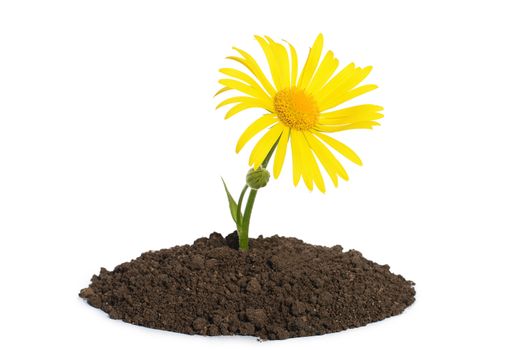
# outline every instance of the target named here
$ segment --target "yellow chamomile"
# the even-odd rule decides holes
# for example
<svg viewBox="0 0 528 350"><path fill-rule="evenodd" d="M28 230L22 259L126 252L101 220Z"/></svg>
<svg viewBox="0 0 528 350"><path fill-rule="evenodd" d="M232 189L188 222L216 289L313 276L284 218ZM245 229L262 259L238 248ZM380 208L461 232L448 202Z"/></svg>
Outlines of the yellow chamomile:
<svg viewBox="0 0 528 350"><path fill-rule="evenodd" d="M239 138L236 148L237 154L246 143L256 135L266 130L251 152L248 164L256 169L260 166L274 146L276 147L273 163L273 174L276 179L281 172L289 144L291 147L293 166L293 181L296 186L302 177L308 189L312 190L314 182L320 191L325 192L325 186L319 165L323 167L336 187L338 183L338 176L348 181L348 175L341 163L330 150L334 150L356 164L361 165L361 160L351 148L327 134L352 129L369 129L379 124L375 121L382 118L382 107L370 104L339 108L344 103L360 95L375 89L376 85L360 85L370 72L372 67L360 68L351 63L337 73L338 61L331 50L323 54L323 37L320 33L311 48L302 70L298 71L298 58L295 48L289 43L281 44L268 37L254 36L263 50L268 63L271 80L267 76L254 58L242 49L234 48L240 55L227 57L241 64L246 71L230 68L223 68L219 71L228 77L219 81L223 87L218 93L233 90L237 95L226 99L217 106L233 105L226 113L225 119L251 108L259 108L266 111L263 115L251 123Z"/></svg>

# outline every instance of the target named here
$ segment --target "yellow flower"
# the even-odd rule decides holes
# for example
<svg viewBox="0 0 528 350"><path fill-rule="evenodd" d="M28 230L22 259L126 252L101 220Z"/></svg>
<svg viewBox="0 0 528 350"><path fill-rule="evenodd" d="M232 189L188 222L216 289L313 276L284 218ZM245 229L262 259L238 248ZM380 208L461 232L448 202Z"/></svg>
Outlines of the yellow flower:
<svg viewBox="0 0 528 350"><path fill-rule="evenodd" d="M286 46L276 42L268 37L255 36L267 59L272 80L270 82L254 58L242 49L234 48L242 57L232 56L227 58L242 64L253 76L247 74L240 70L229 68L223 68L219 71L230 78L218 80L223 87L217 94L234 89L238 95L225 99L217 108L234 103L226 114L226 119L249 108L261 108L267 111L264 115L254 121L243 133L239 139L236 148L237 154L249 140L266 128L266 132L253 148L249 160L249 165L258 168L276 143L273 167L273 174L276 179L281 172L289 142L291 146L293 166L293 179L295 187L302 177L308 189L312 190L314 182L320 191L325 192L325 186L318 162L323 166L336 187L338 183L338 176L348 181L348 175L329 147L358 165L362 164L360 159L352 149L326 134L351 129L369 129L378 124L375 120L384 117L380 112L383 108L376 105L366 104L339 109L337 107L350 100L377 87L373 84L358 86L370 72L372 67L360 68L351 63L335 74L339 63L332 51L328 51L321 60L323 45L323 37L320 33L312 46L303 69L298 72L298 60L295 48L288 42L289 54Z"/></svg>

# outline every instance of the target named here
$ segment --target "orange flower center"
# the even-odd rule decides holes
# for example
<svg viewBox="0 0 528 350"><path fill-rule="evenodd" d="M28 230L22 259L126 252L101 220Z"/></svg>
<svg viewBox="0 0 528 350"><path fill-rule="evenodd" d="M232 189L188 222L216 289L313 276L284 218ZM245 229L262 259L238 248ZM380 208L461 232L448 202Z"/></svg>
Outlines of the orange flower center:
<svg viewBox="0 0 528 350"><path fill-rule="evenodd" d="M319 111L316 102L311 94L307 94L304 90L294 87L281 90L274 96L274 103L275 111L280 121L287 126L293 129L300 130L309 130L315 126L319 117Z"/></svg>

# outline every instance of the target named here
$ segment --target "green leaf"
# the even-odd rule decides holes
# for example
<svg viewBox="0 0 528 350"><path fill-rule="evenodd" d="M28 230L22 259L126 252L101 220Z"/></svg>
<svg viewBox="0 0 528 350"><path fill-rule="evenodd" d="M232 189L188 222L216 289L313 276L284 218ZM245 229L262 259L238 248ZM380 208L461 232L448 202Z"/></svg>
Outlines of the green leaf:
<svg viewBox="0 0 528 350"><path fill-rule="evenodd" d="M228 198L230 212L233 219L236 224L238 224L237 221L238 206L237 204L230 193L225 182L222 177L222 181Z"/></svg>

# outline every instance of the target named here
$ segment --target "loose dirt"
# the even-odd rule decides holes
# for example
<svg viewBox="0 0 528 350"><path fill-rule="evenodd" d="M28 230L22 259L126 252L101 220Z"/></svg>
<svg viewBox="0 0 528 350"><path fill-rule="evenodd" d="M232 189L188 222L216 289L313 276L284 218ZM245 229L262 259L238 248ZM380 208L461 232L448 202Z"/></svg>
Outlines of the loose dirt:
<svg viewBox="0 0 528 350"><path fill-rule="evenodd" d="M147 252L132 261L121 264L112 271L101 268L100 274L93 276L89 287L79 293L91 306L101 309L112 318L147 327L189 334L210 335L247 335L270 340L324 334L361 326L399 314L415 300L414 283L390 272L388 265L379 265L364 258L360 252L353 250L343 252L341 246L327 247L311 245L297 239L275 236L250 240L250 250L246 253L238 251L236 233L224 237L216 232L208 238L199 238L194 244Z"/></svg>

